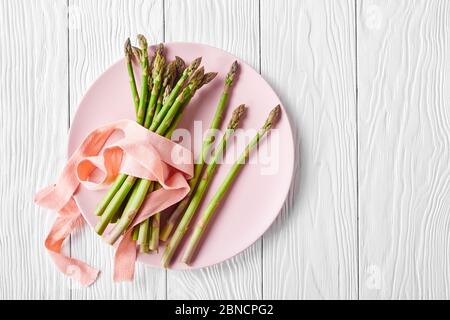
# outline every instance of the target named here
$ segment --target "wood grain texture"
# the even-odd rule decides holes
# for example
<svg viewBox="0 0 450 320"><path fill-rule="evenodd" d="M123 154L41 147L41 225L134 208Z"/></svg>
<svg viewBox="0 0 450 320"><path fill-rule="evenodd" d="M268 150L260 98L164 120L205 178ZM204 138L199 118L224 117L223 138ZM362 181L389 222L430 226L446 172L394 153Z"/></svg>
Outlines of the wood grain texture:
<svg viewBox="0 0 450 320"><path fill-rule="evenodd" d="M70 27L69 31L70 67L70 105L72 115L84 93L106 68L123 56L123 44L126 38L130 36L134 43L138 33L145 34L150 42L162 42L163 18L163 6L161 0L147 1L142 0L136 1L94 1L86 0L80 1L70 0L69 15ZM82 288L74 283L72 298L77 299L164 299L166 295L165 287L166 283L165 271L137 264L134 282L117 284L113 282L112 276L113 258L113 249L101 240L91 228L87 227L72 238L72 254L85 260L102 270L102 274L97 282L89 288Z"/></svg>
<svg viewBox="0 0 450 320"><path fill-rule="evenodd" d="M361 254L361 298L406 299L450 299L450 239L449 234L450 214L450 120L449 116L450 104L450 3L446 1L362 1L358 7L359 134L359 163Z"/></svg>
<svg viewBox="0 0 450 320"><path fill-rule="evenodd" d="M354 1L285 1L275 6L273 1L261 0L261 73L273 86L280 96L290 116L296 141L296 166L290 192L281 216L264 237L263 248L263 285L264 299L357 299L357 258L356 153L356 112L354 14Z"/></svg>
<svg viewBox="0 0 450 320"><path fill-rule="evenodd" d="M258 70L259 66L259 58L258 1L254 0L250 1L246 0L232 1L222 0L218 1L184 0L166 0L165 5L165 41L190 41L208 44L224 49L234 54L254 67ZM259 241L243 253L230 260L215 266L200 270L186 272L176 271L168 271L167 278L167 299L260 299L262 295L261 288L261 242Z"/></svg>
<svg viewBox="0 0 450 320"><path fill-rule="evenodd" d="M64 166L68 112L67 91L67 38L65 1L12 1L0 1L0 141L2 148L0 155L1 166L0 175L0 299L66 299L70 297L70 283L54 266L44 248L44 239L54 219L53 214L49 211L35 206L33 202L34 193L57 179L56 173Z"/></svg>

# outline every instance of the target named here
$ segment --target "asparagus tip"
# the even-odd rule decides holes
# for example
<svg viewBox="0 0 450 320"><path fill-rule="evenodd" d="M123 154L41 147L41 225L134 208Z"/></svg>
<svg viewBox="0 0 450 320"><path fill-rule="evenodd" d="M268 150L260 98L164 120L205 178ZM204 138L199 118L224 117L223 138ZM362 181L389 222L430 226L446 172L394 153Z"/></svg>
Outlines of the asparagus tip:
<svg viewBox="0 0 450 320"><path fill-rule="evenodd" d="M140 59L141 50L138 48L134 46L131 47L131 48L133 56L138 62Z"/></svg>
<svg viewBox="0 0 450 320"><path fill-rule="evenodd" d="M179 71L185 68L185 62L181 57L177 56L175 56L176 65L179 72L181 72Z"/></svg>
<svg viewBox="0 0 450 320"><path fill-rule="evenodd" d="M125 56L128 62L131 60L132 54L132 50L130 38L127 38L124 45L124 50Z"/></svg>
<svg viewBox="0 0 450 320"><path fill-rule="evenodd" d="M156 51L156 53L162 55L164 52L164 45L165 44L161 43L157 46Z"/></svg>
<svg viewBox="0 0 450 320"><path fill-rule="evenodd" d="M229 73L230 74L234 75L237 71L238 65L238 63L236 59L232 64L230 68Z"/></svg>
<svg viewBox="0 0 450 320"><path fill-rule="evenodd" d="M198 81L200 84L204 76L204 68L203 66L201 67L197 70L195 72L192 77L191 81Z"/></svg>
<svg viewBox="0 0 450 320"><path fill-rule="evenodd" d="M228 86L231 86L233 83L234 78L236 73L237 73L238 66L238 62L236 61L234 61L231 66L229 72L228 72L225 80L225 84Z"/></svg>
<svg viewBox="0 0 450 320"><path fill-rule="evenodd" d="M238 125L240 120L244 115L246 111L247 108L246 108L245 104L241 104L233 111L232 116L227 127L228 129L235 130Z"/></svg>
<svg viewBox="0 0 450 320"><path fill-rule="evenodd" d="M194 70L198 68L202 60L202 57L199 57L197 58L192 62L190 66L191 70Z"/></svg>
<svg viewBox="0 0 450 320"><path fill-rule="evenodd" d="M177 70L177 61L175 60L168 64L165 70L163 84L163 88L165 88L169 86L172 86L174 81L177 76L178 71Z"/></svg>
<svg viewBox="0 0 450 320"><path fill-rule="evenodd" d="M217 75L219 73L215 72L208 72L210 73L206 73L203 78L202 81L201 85L203 86L203 85L207 84L213 80Z"/></svg>
<svg viewBox="0 0 450 320"><path fill-rule="evenodd" d="M171 86L170 84L166 86L165 89L164 93L164 97L165 99L168 95L169 96L170 93L172 89L172 84Z"/></svg>
<svg viewBox="0 0 450 320"><path fill-rule="evenodd" d="M139 44L141 48L142 49L146 50L148 47L147 39L146 39L144 35L140 34L138 34L137 37Z"/></svg>
<svg viewBox="0 0 450 320"><path fill-rule="evenodd" d="M182 74L186 67L185 61L180 57L178 56L175 57L176 73L177 73L176 77L177 77Z"/></svg>
<svg viewBox="0 0 450 320"><path fill-rule="evenodd" d="M158 51L157 53L154 61L153 68L153 76L155 79L157 75L162 72L165 64L165 59Z"/></svg>
<svg viewBox="0 0 450 320"><path fill-rule="evenodd" d="M268 130L274 127L279 120L281 115L281 107L282 106L278 105L273 109L272 109L263 127L266 130Z"/></svg>

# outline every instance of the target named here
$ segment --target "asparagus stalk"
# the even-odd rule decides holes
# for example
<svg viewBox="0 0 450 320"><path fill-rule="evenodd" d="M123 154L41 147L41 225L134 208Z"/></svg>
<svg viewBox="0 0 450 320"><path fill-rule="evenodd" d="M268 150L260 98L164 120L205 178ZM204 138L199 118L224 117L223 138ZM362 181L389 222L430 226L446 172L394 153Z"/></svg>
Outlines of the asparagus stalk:
<svg viewBox="0 0 450 320"><path fill-rule="evenodd" d="M223 91L210 126L209 135L204 139L199 161L195 166L194 174L193 178L189 181L190 191L186 197L179 203L168 219L161 232L160 239L166 242L181 214L184 212L195 189L199 178L204 166L206 156L209 152L213 141L213 136L212 131L218 129L222 121L224 110L229 98L229 91L232 86L235 75L237 71L238 64L236 60L232 65L225 79Z"/></svg>
<svg viewBox="0 0 450 320"><path fill-rule="evenodd" d="M140 34L138 36L138 40L141 48L141 52L140 59L142 70L141 92L138 110L137 115L137 122L143 125L146 112L146 104L148 92L148 52L147 50L148 46L146 38Z"/></svg>
<svg viewBox="0 0 450 320"><path fill-rule="evenodd" d="M170 94L175 84L183 73L185 69L185 63L183 59L177 56L175 58L175 65L176 69L175 73L176 75L174 79L170 82L169 81L167 85L164 89L163 93L160 98L163 98L158 100L157 108L155 114L155 116L159 113Z"/></svg>
<svg viewBox="0 0 450 320"><path fill-rule="evenodd" d="M129 200L120 219L113 230L108 235L105 240L112 245L116 241L129 226L133 220L146 197L147 193L153 182L145 179L140 179L133 190ZM156 133L164 136L166 128L169 128L177 113L186 101L190 100L196 91L203 82L202 82L204 74L203 68L201 68L195 72L190 82L189 83L175 100L172 106L162 121L160 126L157 128Z"/></svg>
<svg viewBox="0 0 450 320"><path fill-rule="evenodd" d="M158 113L159 113L162 108L162 107L165 97L167 97L170 92L172 89L172 87L170 86L166 86L168 87L164 88L164 92L162 92L158 98L157 106L155 111L155 115L154 116L156 117Z"/></svg>
<svg viewBox="0 0 450 320"><path fill-rule="evenodd" d="M211 182L214 175L217 164L226 148L227 142L234 132L245 112L245 105L241 105L233 111L232 117L223 136L216 149L210 163L208 165L199 183L195 192L192 197L188 207L185 212L172 237L169 241L162 256L162 266L167 268L171 260L181 241L188 229L190 223L197 209L201 202L209 184Z"/></svg>
<svg viewBox="0 0 450 320"><path fill-rule="evenodd" d="M152 82L153 84L151 94L146 112L145 120L144 123L144 127L149 128L152 121L156 108L156 106L161 87L163 78L164 67L165 63L165 58L157 51L153 66L152 77Z"/></svg>
<svg viewBox="0 0 450 320"><path fill-rule="evenodd" d="M151 234L149 246L150 250L155 251L157 251L159 246L159 239L160 219L160 214L159 212L157 213L150 218L152 218L151 225L152 234ZM145 220L148 221L149 219Z"/></svg>
<svg viewBox="0 0 450 320"><path fill-rule="evenodd" d="M160 213L158 212L151 217L147 219L143 222L145 222L148 224L148 228L151 230L151 234L148 239L148 245L150 250L153 251L157 251L159 246L159 240L160 218ZM161 184L158 184L154 190L161 188Z"/></svg>
<svg viewBox="0 0 450 320"><path fill-rule="evenodd" d="M120 208L113 216L110 222L111 223L113 224L117 222L117 221L120 217L121 213L121 209L123 212L124 206L125 205L121 204Z"/></svg>
<svg viewBox="0 0 450 320"><path fill-rule="evenodd" d="M156 105L156 109L154 115L155 116L159 113L162 107L164 96L166 91L171 89L170 88L168 85L166 88L161 88L160 93L158 97L157 103Z"/></svg>
<svg viewBox="0 0 450 320"><path fill-rule="evenodd" d="M118 239L123 232L131 223L137 213L151 186L152 185L150 181L143 179L138 179L136 185L132 190L129 201L127 203L121 217L118 221L113 229L106 237L106 242L112 244ZM150 182L150 183L143 183L146 182Z"/></svg>
<svg viewBox="0 0 450 320"><path fill-rule="evenodd" d="M174 81L177 77L177 65L176 67L177 61L175 60L168 64L166 69L164 73L163 81L159 92L155 110L154 115L158 114L162 107L164 97L167 91L171 92L170 91L173 86Z"/></svg>
<svg viewBox="0 0 450 320"><path fill-rule="evenodd" d="M159 97L164 97L165 88L170 87L168 88L173 87L174 83L178 76L178 70L177 65L178 61L174 60L168 64L166 69L164 73L164 76Z"/></svg>
<svg viewBox="0 0 450 320"><path fill-rule="evenodd" d="M149 243L151 238L152 230L152 226L150 223L150 219L146 219L146 220L142 222L134 228L139 230L138 231L138 242L140 246L140 252L145 253L149 252ZM154 188L154 184L150 185L147 195L148 194L155 190Z"/></svg>
<svg viewBox="0 0 450 320"><path fill-rule="evenodd" d="M125 207L125 205L129 198L129 196L127 196L124 201L121 205L119 209L114 215L110 222L111 223L116 223L120 218L123 211Z"/></svg>
<svg viewBox="0 0 450 320"><path fill-rule="evenodd" d="M149 93L153 92L152 91L153 85L153 79L152 75L153 73L153 69L155 62L156 56L158 55L162 56L163 55L164 47L162 43L157 46L157 47L154 54L152 56L149 63L148 81Z"/></svg>
<svg viewBox="0 0 450 320"><path fill-rule="evenodd" d="M265 123L246 147L238 159L234 164L227 175L198 221L188 242L187 247L182 257L182 263L190 264L202 237L210 221L214 214L216 209L227 192L239 172L244 165L249 156L250 152L256 147L262 137L272 128L273 128L279 119L281 112L280 106L278 104L270 113Z"/></svg>
<svg viewBox="0 0 450 320"><path fill-rule="evenodd" d="M125 45L124 52L125 50L125 55L129 77L130 85L132 93L134 105L135 107L136 113L138 112L139 104L139 95L137 89L132 62L132 58L133 54L130 40L128 37L125 43Z"/></svg>
<svg viewBox="0 0 450 320"><path fill-rule="evenodd" d="M165 119L166 115L171 108L178 96L183 86L187 80L191 75L199 66L201 61L201 56L192 62L183 72L180 78L171 92L167 99L164 103L160 111L153 122L150 128L151 131L156 131L158 128L161 122Z"/></svg>
<svg viewBox="0 0 450 320"><path fill-rule="evenodd" d="M133 240L137 241L139 236L139 228L134 228L133 232L132 237Z"/></svg>
<svg viewBox="0 0 450 320"><path fill-rule="evenodd" d="M148 253L149 249L149 241L148 243L149 235L149 231L152 232L150 228L149 221L149 219L147 219L141 223L136 229L138 229L138 238L137 240L140 246L140 252L144 253Z"/></svg>

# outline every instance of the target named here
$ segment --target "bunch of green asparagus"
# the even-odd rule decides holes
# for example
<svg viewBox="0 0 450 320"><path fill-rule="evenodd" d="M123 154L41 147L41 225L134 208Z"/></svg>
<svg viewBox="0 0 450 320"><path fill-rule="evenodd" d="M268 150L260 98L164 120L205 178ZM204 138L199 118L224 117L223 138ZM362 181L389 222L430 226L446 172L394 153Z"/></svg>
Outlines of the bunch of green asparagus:
<svg viewBox="0 0 450 320"><path fill-rule="evenodd" d="M199 68L201 58L196 59L186 67L184 61L179 57L170 62L166 62L163 45L159 46L152 57L148 57L147 42L144 36L138 35L140 48L132 47L129 38L125 44L125 57L136 114L137 122L152 131L169 138L177 126L187 105L197 90L215 78L216 73L205 73L203 67ZM245 105L240 105L233 111L225 131L219 142L215 144L211 159L207 160L214 143L214 130L219 129L221 125L238 69L238 63L234 62L225 78L223 90L200 153L195 165L193 178L189 181L190 191L186 197L178 203L161 229L160 212L134 227L133 238L137 242L142 253L158 251L160 240L166 242L162 258L162 266L168 267L181 242L188 232L190 224L210 185L220 159L225 151L229 140L238 126L246 111ZM110 223L116 224L106 237L108 243L113 244L131 225L147 195L160 187L156 182L120 174L98 205L95 212L100 217L95 229L97 233L102 234ZM182 257L183 263L190 264L198 248L201 238L217 207L248 158L250 153L264 136L278 121L281 111L280 106L276 106L270 113L266 121L232 167L194 227ZM136 84L132 62L133 58L138 60L142 71L141 88L139 93Z"/></svg>

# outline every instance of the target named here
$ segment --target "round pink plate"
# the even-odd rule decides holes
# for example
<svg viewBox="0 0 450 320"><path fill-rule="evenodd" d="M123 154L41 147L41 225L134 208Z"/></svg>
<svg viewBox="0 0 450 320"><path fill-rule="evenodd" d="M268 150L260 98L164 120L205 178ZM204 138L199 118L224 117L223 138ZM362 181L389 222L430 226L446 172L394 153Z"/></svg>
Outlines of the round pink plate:
<svg viewBox="0 0 450 320"><path fill-rule="evenodd" d="M191 266L187 266L178 261L180 251L175 257L171 269L185 269L205 267L221 262L238 254L255 242L269 227L280 212L290 187L294 164L294 149L292 133L287 114L283 110L281 118L274 131L261 141L257 152L252 153L249 163L244 166L211 222L201 245ZM205 45L193 43L167 43L165 56L171 60L178 54L188 63L198 56L202 56L202 64L207 71L215 71L219 74L210 84L200 90L189 104L179 127L191 131L193 151L196 156L199 152L199 146L202 139L194 128L201 125L206 132L212 118L223 87L224 78L233 61L238 60L240 68L228 105L222 128L225 128L233 109L242 103L248 106L247 113L239 127L243 129L229 146L225 159L231 159L243 150L244 145L239 138L252 135L247 130L260 128L272 108L281 103L279 98L258 72L234 56L220 49ZM71 125L68 148L68 156L72 154L90 132L101 125L124 118L135 119L134 111L125 62L120 60L103 73L95 82L82 99ZM95 225L97 218L93 213L95 206L106 191L90 191L81 186L75 196L76 200L90 226ZM217 173L197 214L202 212L232 165L232 161L226 161L217 168ZM156 267L160 267L160 257L164 248L162 243L158 254L140 254L138 260ZM136 78L139 87L140 74L136 65ZM182 141L185 146L190 141ZM191 227L196 222L192 220ZM148 51L153 52L153 47Z"/></svg>

